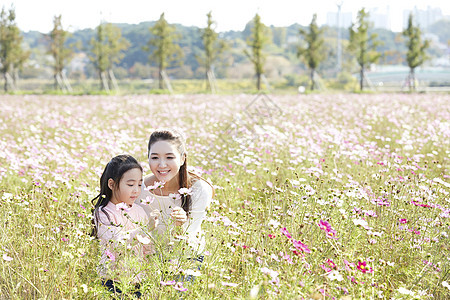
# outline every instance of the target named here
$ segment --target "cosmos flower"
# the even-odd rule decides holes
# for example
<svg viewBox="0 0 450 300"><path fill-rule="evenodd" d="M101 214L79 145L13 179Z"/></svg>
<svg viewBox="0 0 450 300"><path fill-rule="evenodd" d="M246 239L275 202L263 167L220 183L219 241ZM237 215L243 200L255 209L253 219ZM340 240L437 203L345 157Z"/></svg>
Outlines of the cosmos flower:
<svg viewBox="0 0 450 300"><path fill-rule="evenodd" d="M286 228L287 227L284 227L280 229L281 233L285 235L287 238L291 239L292 237L292 236Z"/></svg>
<svg viewBox="0 0 450 300"><path fill-rule="evenodd" d="M8 256L6 253L2 255L4 256L2 257L3 259L4 260L8 262L13 260L13 258Z"/></svg>
<svg viewBox="0 0 450 300"><path fill-rule="evenodd" d="M337 233L327 221L320 220L318 224L321 230L323 230L326 232L326 236L330 238L337 239L336 234Z"/></svg>
<svg viewBox="0 0 450 300"><path fill-rule="evenodd" d="M368 265L367 267L367 263L366 261L360 262L362 261L358 261L357 268L359 270L363 273L371 273L373 272L372 267L371 269Z"/></svg>
<svg viewBox="0 0 450 300"><path fill-rule="evenodd" d="M182 195L191 195L192 193L192 189L190 188L180 188L178 191L179 194Z"/></svg>
<svg viewBox="0 0 450 300"><path fill-rule="evenodd" d="M295 248L301 251L306 253L310 253L311 251L308 247L308 246L299 241L298 241L294 239L292 239L292 242Z"/></svg>
<svg viewBox="0 0 450 300"><path fill-rule="evenodd" d="M147 237L144 237L139 234L137 234L136 237L139 242L146 245L149 244L151 240Z"/></svg>
<svg viewBox="0 0 450 300"><path fill-rule="evenodd" d="M119 202L116 206L116 210L127 211L131 210L130 209L130 208L126 203L122 202L120 204Z"/></svg>

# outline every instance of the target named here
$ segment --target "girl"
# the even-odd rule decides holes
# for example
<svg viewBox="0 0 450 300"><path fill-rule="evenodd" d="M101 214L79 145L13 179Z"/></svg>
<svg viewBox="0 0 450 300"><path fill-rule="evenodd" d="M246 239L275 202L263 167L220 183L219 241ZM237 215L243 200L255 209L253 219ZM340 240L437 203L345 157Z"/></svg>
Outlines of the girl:
<svg viewBox="0 0 450 300"><path fill-rule="evenodd" d="M206 216L206 210L210 203L213 196L213 187L202 178L187 171L187 153L185 145L185 140L181 133L173 129L158 129L151 134L148 145L148 156L150 168L153 175L145 177L142 192L137 202L143 206L149 216L159 211L161 215L160 221L153 234L155 238L165 236L162 241L168 244L175 240L186 237L191 252L197 261L203 261L202 255L205 245L205 240L201 228L202 222Z"/></svg>
<svg viewBox="0 0 450 300"><path fill-rule="evenodd" d="M146 235L146 229L153 229L157 223L157 216L154 216L149 225L149 218L142 207L134 204L141 192L142 178L142 167L131 155L120 155L113 158L106 166L100 179L100 194L92 200L94 206L93 215L93 234L99 239L102 253L99 269L99 273L103 280L103 284L112 292L121 293L119 289L115 288L115 283L120 277L128 276L134 284L140 283L142 276L140 271L125 265L127 248L132 248L132 260L142 261L143 257L152 252L150 241Z"/></svg>

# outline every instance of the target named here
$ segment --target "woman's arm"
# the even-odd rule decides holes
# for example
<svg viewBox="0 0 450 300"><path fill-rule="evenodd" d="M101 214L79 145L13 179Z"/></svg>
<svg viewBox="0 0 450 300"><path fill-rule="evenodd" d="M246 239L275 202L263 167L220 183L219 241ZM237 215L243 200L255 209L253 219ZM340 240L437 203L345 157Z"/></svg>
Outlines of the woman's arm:
<svg viewBox="0 0 450 300"><path fill-rule="evenodd" d="M191 197L192 201L191 210L189 213L188 220L183 226L186 232L190 238L196 238L196 236L201 230L201 226L204 219L206 218L207 210L211 202L213 193L213 189L208 183L201 179L198 179L192 187L192 193Z"/></svg>

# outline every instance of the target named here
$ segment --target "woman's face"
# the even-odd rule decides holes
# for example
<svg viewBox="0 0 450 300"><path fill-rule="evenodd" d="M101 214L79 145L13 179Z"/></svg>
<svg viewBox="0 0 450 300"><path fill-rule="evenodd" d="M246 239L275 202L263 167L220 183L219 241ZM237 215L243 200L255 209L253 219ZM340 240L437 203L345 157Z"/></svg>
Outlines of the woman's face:
<svg viewBox="0 0 450 300"><path fill-rule="evenodd" d="M156 177L158 181L162 181L168 183L172 180L178 180L178 173L180 168L184 163L184 155L181 155L177 148L173 143L166 141L156 141L151 147L149 153L149 162L150 168L152 172Z"/></svg>

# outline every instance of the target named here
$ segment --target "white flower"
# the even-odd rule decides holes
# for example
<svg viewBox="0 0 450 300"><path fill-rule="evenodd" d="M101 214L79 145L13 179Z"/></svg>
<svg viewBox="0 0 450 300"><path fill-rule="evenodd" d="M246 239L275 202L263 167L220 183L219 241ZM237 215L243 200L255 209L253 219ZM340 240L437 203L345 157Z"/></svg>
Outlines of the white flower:
<svg viewBox="0 0 450 300"><path fill-rule="evenodd" d="M4 254L3 255L3 260L8 261L8 262L13 260L13 258L8 256L6 253Z"/></svg>
<svg viewBox="0 0 450 300"><path fill-rule="evenodd" d="M402 287L401 286L398 290L398 292L405 295L409 295L413 296L414 294L414 292Z"/></svg>
<svg viewBox="0 0 450 300"><path fill-rule="evenodd" d="M442 284L442 285L450 290L450 285L447 281L443 281Z"/></svg>
<svg viewBox="0 0 450 300"><path fill-rule="evenodd" d="M184 195L190 195L192 194L192 190L189 188L181 188L178 190L179 194Z"/></svg>
<svg viewBox="0 0 450 300"><path fill-rule="evenodd" d="M88 288L86 284L82 284L81 287L83 289L84 293L87 293L88 292Z"/></svg>
<svg viewBox="0 0 450 300"><path fill-rule="evenodd" d="M148 205L154 202L155 198L154 196L150 195L151 196L147 196L144 200L143 198L142 203L143 203Z"/></svg>
<svg viewBox="0 0 450 300"><path fill-rule="evenodd" d="M130 208L126 203L122 202L120 204L119 202L116 206L116 210L122 210L129 211L130 209Z"/></svg>
<svg viewBox="0 0 450 300"><path fill-rule="evenodd" d="M34 225L35 228L43 229L45 227L43 226L42 225L37 223L37 224Z"/></svg>
<svg viewBox="0 0 450 300"><path fill-rule="evenodd" d="M271 219L268 223L268 225L275 227L273 228L278 228L278 225L279 227L281 223L275 220Z"/></svg>
<svg viewBox="0 0 450 300"><path fill-rule="evenodd" d="M181 200L181 195L177 193L170 193L169 196L172 200L177 201L177 200Z"/></svg>
<svg viewBox="0 0 450 300"><path fill-rule="evenodd" d="M343 276L337 271L334 270L330 272L327 276L330 280L334 280L341 281L343 280Z"/></svg>
<svg viewBox="0 0 450 300"><path fill-rule="evenodd" d="M146 245L150 243L151 240L148 237L144 237L138 234L139 235L136 235L137 240L141 243Z"/></svg>
<svg viewBox="0 0 450 300"><path fill-rule="evenodd" d="M259 270L261 270L261 272L265 274L270 276L273 279L278 278L276 277L280 274L276 271L274 271L266 267L263 267Z"/></svg>
<svg viewBox="0 0 450 300"><path fill-rule="evenodd" d="M360 219L354 219L352 220L355 226L356 224L356 226L360 225L365 228L365 227L369 226L368 225L367 221Z"/></svg>
<svg viewBox="0 0 450 300"><path fill-rule="evenodd" d="M189 270L185 270L184 273L187 275L197 276L201 276L202 275L200 271L196 270L195 270L187 269Z"/></svg>

